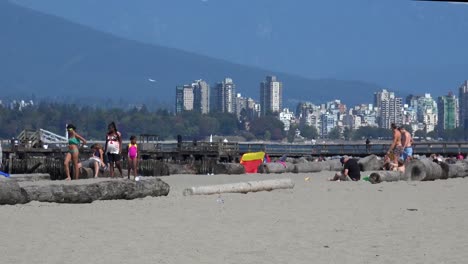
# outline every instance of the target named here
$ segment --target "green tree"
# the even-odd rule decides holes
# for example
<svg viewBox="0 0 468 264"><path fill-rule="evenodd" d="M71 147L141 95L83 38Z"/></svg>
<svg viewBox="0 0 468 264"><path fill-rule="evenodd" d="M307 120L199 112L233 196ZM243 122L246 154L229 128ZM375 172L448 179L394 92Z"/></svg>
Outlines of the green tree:
<svg viewBox="0 0 468 264"><path fill-rule="evenodd" d="M340 128L336 126L336 127L333 128L328 134L328 138L330 139L337 140L335 139L340 139L341 137L341 135Z"/></svg>
<svg viewBox="0 0 468 264"><path fill-rule="evenodd" d="M302 125L304 126L300 127L301 135L306 138L309 139L314 139L318 138L318 132L315 126Z"/></svg>
<svg viewBox="0 0 468 264"><path fill-rule="evenodd" d="M352 138L353 134L354 131L348 127L345 127L343 133L343 137L346 138L344 139L349 141Z"/></svg>

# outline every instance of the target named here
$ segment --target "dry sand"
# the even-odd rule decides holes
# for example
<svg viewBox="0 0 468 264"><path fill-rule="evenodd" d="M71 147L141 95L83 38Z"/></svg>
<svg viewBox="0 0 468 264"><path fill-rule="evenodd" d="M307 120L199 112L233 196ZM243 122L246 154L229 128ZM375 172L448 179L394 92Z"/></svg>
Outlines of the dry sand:
<svg viewBox="0 0 468 264"><path fill-rule="evenodd" d="M255 175L230 176L226 175L203 176L197 175L176 175L163 178L172 188L169 197L149 198L130 201L99 201L91 204L73 205L38 203L0 207L0 263L7 263L192 263L419 263L468 263L468 179L458 179L430 182L402 182L373 185L366 182L326 182L332 173L317 174ZM289 177L297 183L295 189L245 194L223 194L224 203L217 203L218 195L185 197L181 193L186 186ZM303 180L309 175L310 181Z"/></svg>

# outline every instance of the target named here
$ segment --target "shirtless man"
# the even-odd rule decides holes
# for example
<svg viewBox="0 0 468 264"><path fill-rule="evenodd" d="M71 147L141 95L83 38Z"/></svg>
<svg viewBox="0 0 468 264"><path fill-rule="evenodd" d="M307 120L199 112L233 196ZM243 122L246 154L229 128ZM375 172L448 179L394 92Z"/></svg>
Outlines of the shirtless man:
<svg viewBox="0 0 468 264"><path fill-rule="evenodd" d="M403 152L401 158L405 161L410 160L413 154L412 142L412 140L413 142L411 134L403 127L400 127L401 139L401 143L403 147Z"/></svg>
<svg viewBox="0 0 468 264"><path fill-rule="evenodd" d="M387 155L389 155L393 154L393 161L396 165L398 163L398 159L399 159L403 152L403 147L401 141L401 134L397 127L393 122L391 125L391 128L393 132L393 141L387 153Z"/></svg>

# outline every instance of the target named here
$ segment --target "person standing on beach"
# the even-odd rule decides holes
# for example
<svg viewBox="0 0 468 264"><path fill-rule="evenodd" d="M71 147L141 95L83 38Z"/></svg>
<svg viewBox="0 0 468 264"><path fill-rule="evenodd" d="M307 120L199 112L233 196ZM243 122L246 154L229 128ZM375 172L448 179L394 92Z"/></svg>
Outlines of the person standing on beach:
<svg viewBox="0 0 468 264"><path fill-rule="evenodd" d="M366 149L367 153L370 153L370 143L371 143L369 138L367 138L365 143L366 145Z"/></svg>
<svg viewBox="0 0 468 264"><path fill-rule="evenodd" d="M76 132L76 127L71 124L67 124L68 142L68 152L66 155L64 162L64 167L67 178L65 179L69 181L71 180L69 163L73 161L74 171L74 179L78 181L79 175L79 148L81 144L80 140L86 145L86 140Z"/></svg>
<svg viewBox="0 0 468 264"><path fill-rule="evenodd" d="M410 160L412 158L413 154L412 142L413 142L411 134L402 126L401 128L400 126L401 139L401 143L403 147L403 152L401 156L401 159L404 161Z"/></svg>
<svg viewBox="0 0 468 264"><path fill-rule="evenodd" d="M393 163L397 164L398 160L401 156L403 152L403 147L401 141L401 133L396 125L397 124L391 123L391 128L393 132L393 140L391 145L387 153L387 155L392 156L393 154Z"/></svg>
<svg viewBox="0 0 468 264"><path fill-rule="evenodd" d="M110 169L110 176L114 178L114 169L116 166L119 171L121 176L123 176L121 163L122 145L122 140L121 133L118 131L114 122L111 122L108 126L108 132L106 136L106 145L105 147Z"/></svg>
<svg viewBox="0 0 468 264"><path fill-rule="evenodd" d="M138 173L137 171L138 169L138 146L136 140L136 136L132 135L130 138L130 142L128 146L128 179L130 179L130 173L133 168L134 177L137 177Z"/></svg>

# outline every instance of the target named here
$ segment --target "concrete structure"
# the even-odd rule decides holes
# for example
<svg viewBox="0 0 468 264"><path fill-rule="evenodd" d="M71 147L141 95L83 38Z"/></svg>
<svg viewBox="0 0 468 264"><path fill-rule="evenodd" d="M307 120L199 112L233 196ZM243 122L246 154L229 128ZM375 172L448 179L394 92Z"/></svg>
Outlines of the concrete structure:
<svg viewBox="0 0 468 264"><path fill-rule="evenodd" d="M214 95L213 110L219 112L236 114L236 97L237 97L235 84L231 78L225 78L222 82L217 84L215 88Z"/></svg>
<svg viewBox="0 0 468 264"><path fill-rule="evenodd" d="M175 106L176 110L176 114L182 113L184 111L192 111L194 108L194 96L193 87L190 85L185 85L181 86L177 86L176 89L176 104Z"/></svg>
<svg viewBox="0 0 468 264"><path fill-rule="evenodd" d="M426 132L430 132L434 130L437 124L437 105L436 101L432 98L430 94L425 94L425 95L418 98L417 105L417 117L418 123L422 123L425 127L426 128Z"/></svg>
<svg viewBox="0 0 468 264"><path fill-rule="evenodd" d="M201 80L197 80L192 83L192 84L194 96L194 110L199 112L203 114L208 114L210 110L210 89L209 84L205 81Z"/></svg>
<svg viewBox="0 0 468 264"><path fill-rule="evenodd" d="M447 96L442 96L438 98L438 105L437 103L438 109L438 130L441 131L449 129L453 129L459 126L459 110L458 99L455 95L450 92Z"/></svg>
<svg viewBox="0 0 468 264"><path fill-rule="evenodd" d="M374 94L375 100L375 105L379 110L378 112L379 126L383 128L389 128L392 123L398 124L402 124L403 119L402 116L402 98L396 97L394 93L384 89Z"/></svg>
<svg viewBox="0 0 468 264"><path fill-rule="evenodd" d="M267 76L265 81L260 84L260 99L261 111L262 117L268 113L279 113L282 109L282 82L277 80L276 76Z"/></svg>

